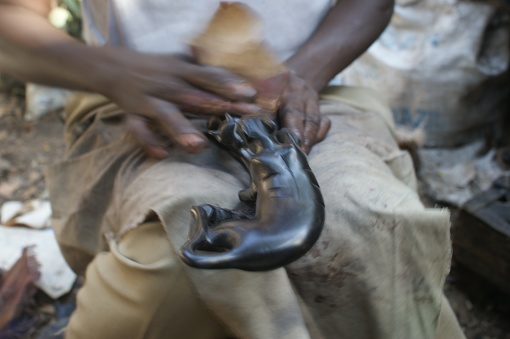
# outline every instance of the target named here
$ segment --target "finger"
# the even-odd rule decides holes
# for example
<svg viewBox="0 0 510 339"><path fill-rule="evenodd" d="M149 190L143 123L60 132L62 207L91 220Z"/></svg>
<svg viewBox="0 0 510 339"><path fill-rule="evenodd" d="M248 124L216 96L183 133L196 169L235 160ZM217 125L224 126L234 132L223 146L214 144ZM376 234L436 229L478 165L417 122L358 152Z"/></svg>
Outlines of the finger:
<svg viewBox="0 0 510 339"><path fill-rule="evenodd" d="M133 135L141 145L146 154L153 157L162 159L169 155L166 142L156 135L152 129L148 125L149 120L147 118L137 115L133 114L129 114L126 122L128 127Z"/></svg>
<svg viewBox="0 0 510 339"><path fill-rule="evenodd" d="M306 113L304 121L304 133L303 146L305 151L308 152L311 148L317 141L318 132L320 128L321 119L318 102L313 99L307 101L306 108Z"/></svg>
<svg viewBox="0 0 510 339"><path fill-rule="evenodd" d="M301 141L303 141L304 123L304 110L296 107L289 106L285 106L282 108L281 115L282 119L281 120L282 127L284 127L295 133Z"/></svg>
<svg viewBox="0 0 510 339"><path fill-rule="evenodd" d="M192 70L184 75L185 80L192 85L218 95L224 98L237 101L253 101L257 93L257 91L249 84L247 80L224 69L219 67L209 66L197 66L192 68Z"/></svg>
<svg viewBox="0 0 510 339"><path fill-rule="evenodd" d="M222 116L226 113L237 115L255 115L260 114L261 108L254 104L237 102L239 103L233 103L218 96L189 86L190 85L183 84L179 86L179 90L170 91L166 90L158 93L150 93L159 98L171 102L178 106L180 110L189 113L209 115L218 115Z"/></svg>
<svg viewBox="0 0 510 339"><path fill-rule="evenodd" d="M321 114L321 118L319 130L317 134L316 144L322 141L327 135L330 129L331 125L331 120L326 116Z"/></svg>
<svg viewBox="0 0 510 339"><path fill-rule="evenodd" d="M231 102L230 104L228 113L232 115L236 115L240 116L247 115L261 115L268 116L272 113L263 109L259 106L258 105L239 102Z"/></svg>
<svg viewBox="0 0 510 339"><path fill-rule="evenodd" d="M205 136L181 113L177 107L170 103L159 99L153 98L151 101L152 111L164 132L187 152L192 153L197 153L203 150L206 146L208 142Z"/></svg>

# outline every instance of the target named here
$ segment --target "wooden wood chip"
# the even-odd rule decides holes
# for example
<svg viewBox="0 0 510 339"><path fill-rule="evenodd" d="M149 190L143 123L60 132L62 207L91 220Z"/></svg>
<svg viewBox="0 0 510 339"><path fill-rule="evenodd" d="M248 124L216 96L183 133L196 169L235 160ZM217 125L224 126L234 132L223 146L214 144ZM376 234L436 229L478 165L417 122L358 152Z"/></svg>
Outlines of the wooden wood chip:
<svg viewBox="0 0 510 339"><path fill-rule="evenodd" d="M261 19L246 5L234 2L230 3L223 2L204 32L191 43L192 48L199 63L225 68L249 80L252 85L257 91L256 103L273 114L278 108L281 96L287 80L287 68L279 62L264 43Z"/></svg>

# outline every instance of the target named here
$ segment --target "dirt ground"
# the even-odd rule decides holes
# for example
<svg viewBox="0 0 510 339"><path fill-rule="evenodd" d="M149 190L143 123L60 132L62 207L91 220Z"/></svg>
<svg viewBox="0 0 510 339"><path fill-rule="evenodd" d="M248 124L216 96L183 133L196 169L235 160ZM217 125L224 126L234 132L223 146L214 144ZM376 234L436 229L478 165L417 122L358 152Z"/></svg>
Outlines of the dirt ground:
<svg viewBox="0 0 510 339"><path fill-rule="evenodd" d="M9 200L25 200L46 196L43 174L46 168L62 156L64 149L62 138L63 123L59 117L59 113L52 113L35 122L24 122L22 114L23 110L23 99L0 94L0 205ZM489 285L484 281L454 263L452 271L446 283L445 292L466 334L468 339L510 339L510 298Z"/></svg>
<svg viewBox="0 0 510 339"><path fill-rule="evenodd" d="M15 98L5 98L0 97L0 204L8 200L19 200L24 201L39 197L44 195L44 170L52 163L59 159L65 149L62 140L63 123L59 119L57 114L51 114L34 123L23 122L21 102Z"/></svg>

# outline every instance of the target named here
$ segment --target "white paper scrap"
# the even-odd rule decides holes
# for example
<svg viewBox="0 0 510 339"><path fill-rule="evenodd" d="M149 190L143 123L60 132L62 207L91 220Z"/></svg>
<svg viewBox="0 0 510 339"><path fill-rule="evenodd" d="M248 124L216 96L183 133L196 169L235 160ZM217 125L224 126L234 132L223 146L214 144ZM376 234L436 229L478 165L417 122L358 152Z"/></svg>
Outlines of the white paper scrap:
<svg viewBox="0 0 510 339"><path fill-rule="evenodd" d="M6 201L2 206L0 212L0 224L4 224L6 223L22 210L24 204L20 201Z"/></svg>
<svg viewBox="0 0 510 339"><path fill-rule="evenodd" d="M32 210L25 213L20 216L15 218L15 223L21 225L25 225L29 227L34 228L40 229L46 227L50 219L52 214L51 205L49 201L44 200L37 202Z"/></svg>
<svg viewBox="0 0 510 339"><path fill-rule="evenodd" d="M23 248L28 246L35 245L34 250L35 256L40 265L41 276L36 283L37 288L38 287L54 299L56 299L70 291L77 275L71 270L65 261L61 253L52 229L47 229L37 230L19 227L12 227L0 226L0 268L8 271L21 256Z"/></svg>

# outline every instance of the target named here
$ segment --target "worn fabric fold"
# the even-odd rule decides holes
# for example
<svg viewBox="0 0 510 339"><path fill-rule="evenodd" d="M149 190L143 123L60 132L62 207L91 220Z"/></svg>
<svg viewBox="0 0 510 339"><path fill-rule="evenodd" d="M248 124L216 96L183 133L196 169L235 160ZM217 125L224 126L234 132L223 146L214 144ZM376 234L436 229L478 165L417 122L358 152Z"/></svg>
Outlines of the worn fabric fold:
<svg viewBox="0 0 510 339"><path fill-rule="evenodd" d="M386 116L377 113L377 104L364 110L344 104L340 90L334 100L330 98L321 103L321 110L331 118L332 126L327 138L313 148L309 156L309 163L317 178L326 204L326 223L320 238L306 255L284 268L266 272L247 272L236 270L208 271L182 266L194 289L209 311L240 338L435 338L443 302L442 288L450 263L449 215L447 210L424 208L416 192L416 180L410 155L398 149L391 123ZM51 198L56 213L53 223L64 253L73 268L82 272L94 255L106 249L103 235L109 233L111 241L121 242L125 235L148 219L160 219L175 254L186 240L191 220L190 206L207 203L233 209L238 202L237 192L249 184L249 174L229 154L213 145L199 155L190 155L176 149L169 158L159 161L147 158L132 138L122 127L124 112L109 103L84 116L77 124L84 124L81 129L68 126L67 131L79 131L71 140L76 140L68 149L67 159L50 169L48 178ZM345 101L363 103L369 93L361 90L348 93ZM205 129L205 121L195 120L196 125ZM120 284L119 289L129 288Z"/></svg>

